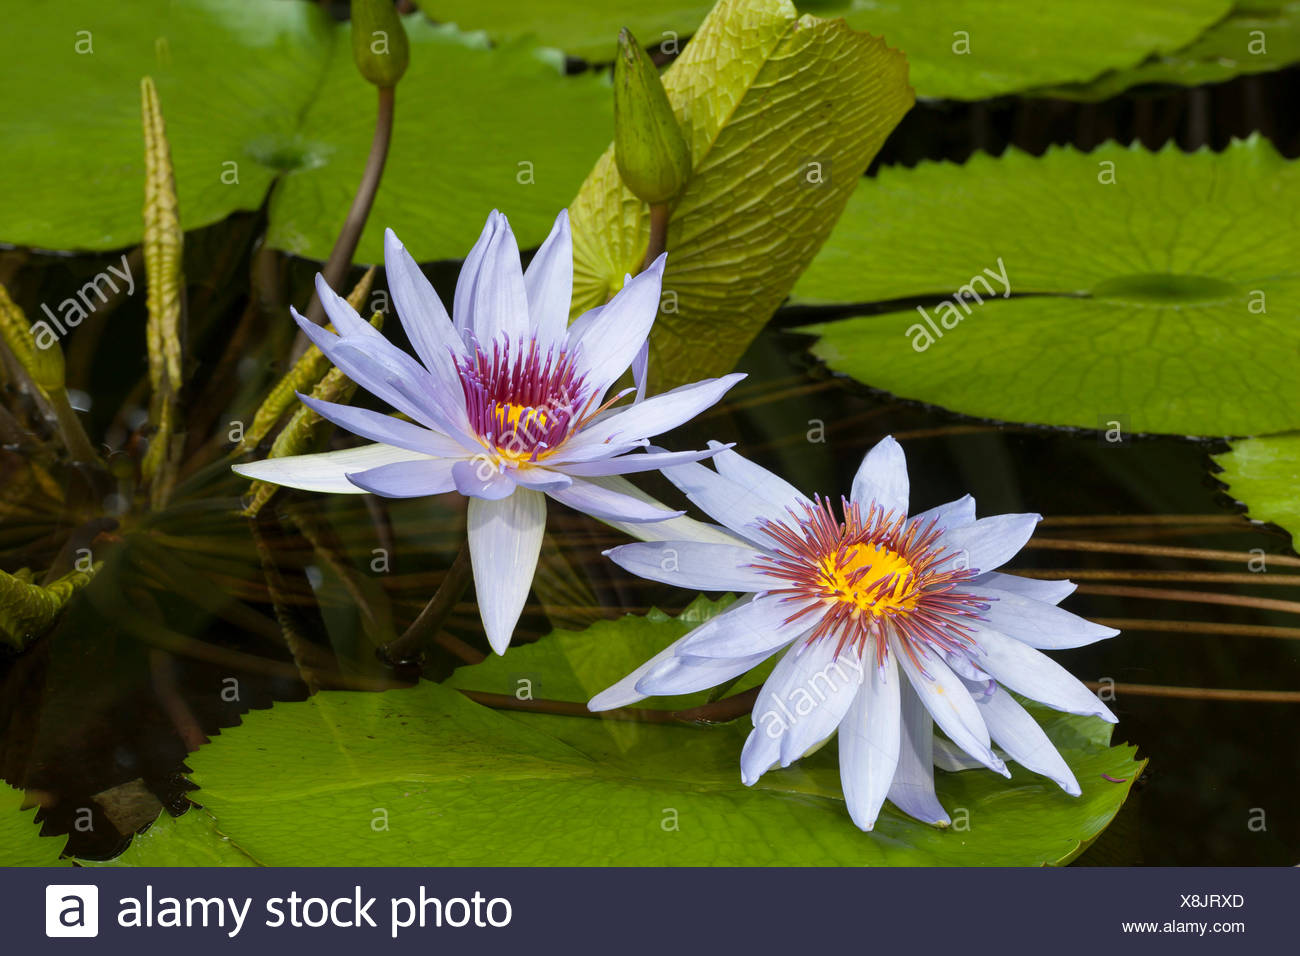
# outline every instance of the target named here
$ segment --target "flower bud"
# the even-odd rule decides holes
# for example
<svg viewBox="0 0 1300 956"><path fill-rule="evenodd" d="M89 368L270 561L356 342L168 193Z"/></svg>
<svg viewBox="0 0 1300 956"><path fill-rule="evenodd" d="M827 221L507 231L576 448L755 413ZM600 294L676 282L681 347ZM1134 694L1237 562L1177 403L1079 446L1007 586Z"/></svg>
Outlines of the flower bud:
<svg viewBox="0 0 1300 956"><path fill-rule="evenodd" d="M623 181L633 194L651 205L669 202L678 196L685 187L691 172L690 152L653 62L626 27L619 33L619 52L615 64L614 89L615 139L615 160Z"/></svg>
<svg viewBox="0 0 1300 956"><path fill-rule="evenodd" d="M391 0L352 0L351 7L352 39L353 56L359 70L366 80L381 88L394 87L402 77L409 63L409 44L402 22Z"/></svg>

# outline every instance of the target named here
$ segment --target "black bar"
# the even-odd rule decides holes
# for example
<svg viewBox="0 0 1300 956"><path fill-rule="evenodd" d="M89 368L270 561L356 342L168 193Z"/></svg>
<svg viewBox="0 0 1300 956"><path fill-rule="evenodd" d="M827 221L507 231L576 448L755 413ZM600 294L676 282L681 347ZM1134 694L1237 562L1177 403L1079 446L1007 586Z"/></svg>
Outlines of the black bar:
<svg viewBox="0 0 1300 956"><path fill-rule="evenodd" d="M285 945L312 946L313 952L357 954L357 946L494 954L548 953L675 954L717 953L866 954L886 951L930 954L1040 951L1046 954L1277 953L1294 949L1300 875L1296 869L1068 868L983 870L703 869L265 869L260 870L36 869L0 871L0 925L7 954L54 947L156 952L162 945L179 954L280 952ZM94 886L99 897L96 940L47 938L47 917L76 923L78 890L49 891L51 885ZM353 923L358 903L375 925L310 927L325 916L325 903L297 903L298 927L291 926L293 893L301 900L344 900L331 908L339 923ZM195 924L185 927L158 926L176 915ZM1155 924L1155 929L1125 931L1125 924ZM418 923L422 892L425 926ZM57 899L47 913L47 894Z"/></svg>

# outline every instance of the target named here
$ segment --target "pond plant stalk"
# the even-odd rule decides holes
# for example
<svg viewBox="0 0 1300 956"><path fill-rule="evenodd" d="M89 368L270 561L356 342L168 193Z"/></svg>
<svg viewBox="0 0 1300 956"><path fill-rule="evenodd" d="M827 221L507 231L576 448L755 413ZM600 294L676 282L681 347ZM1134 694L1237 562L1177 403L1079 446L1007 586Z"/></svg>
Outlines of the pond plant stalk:
<svg viewBox="0 0 1300 956"><path fill-rule="evenodd" d="M399 15L390 0L353 0L351 5L352 43L354 61L363 77L378 88L378 103L374 133L366 165L343 226L321 272L330 288L339 287L351 263L374 201L383 174L392 134L395 108L395 88L409 65L409 43ZM313 324L324 325L325 311L318 292L314 291L305 314ZM301 355L308 346L308 339L300 330L293 351L294 357Z"/></svg>
<svg viewBox="0 0 1300 956"><path fill-rule="evenodd" d="M478 655L477 659L470 660L465 647L458 641L453 644L440 639L442 627L466 592L472 580L472 570L468 544L463 544L435 593L414 621L401 636L379 648L378 655L387 665L396 666L416 662L429 647L436 643L442 643L468 663L478 663L485 655Z"/></svg>

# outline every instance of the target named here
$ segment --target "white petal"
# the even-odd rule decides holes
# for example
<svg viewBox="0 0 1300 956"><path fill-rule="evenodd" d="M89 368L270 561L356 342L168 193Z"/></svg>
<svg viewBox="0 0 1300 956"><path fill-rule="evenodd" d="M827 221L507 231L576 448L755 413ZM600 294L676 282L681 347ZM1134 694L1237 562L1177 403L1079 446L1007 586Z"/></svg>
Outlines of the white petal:
<svg viewBox="0 0 1300 956"><path fill-rule="evenodd" d="M672 662L676 661L684 644L702 632L719 626L717 622L729 615L735 615L750 604L750 598L744 598L721 614L708 620L674 642L626 677L593 697L587 706L590 711L601 711L629 705L650 696L649 692L638 690L638 686L649 674L661 672ZM756 655L747 655L734 661L738 666L747 661L754 661L743 665L742 673L767 657L767 653ZM690 673L710 678L720 672L703 666ZM714 662L725 666L734 662ZM671 669L679 669L680 662Z"/></svg>
<svg viewBox="0 0 1300 956"><path fill-rule="evenodd" d="M468 536L475 587L480 613L489 642L497 654L504 654L527 599L534 575L545 527L545 495L521 487L508 497L498 500L470 498L468 508Z"/></svg>
<svg viewBox="0 0 1300 956"><path fill-rule="evenodd" d="M604 518L600 520L632 537L645 541L688 541L727 544L748 548L748 543L723 528L683 516L651 522L626 522ZM666 505L639 489L622 475L586 479L591 483L638 500L658 509L669 510Z"/></svg>
<svg viewBox="0 0 1300 956"><path fill-rule="evenodd" d="M573 278L573 262L572 241L567 210L561 210L548 237L533 258L524 274L529 316L538 341L543 348L561 344L566 332L571 301Z"/></svg>
<svg viewBox="0 0 1300 956"><path fill-rule="evenodd" d="M944 532L938 543L953 555L948 561L961 558L957 566L980 572L995 570L1016 555L1029 539L1042 515L1032 514L1004 514L980 519L968 525L952 528Z"/></svg>
<svg viewBox="0 0 1300 956"><path fill-rule="evenodd" d="M762 556L751 549L721 544L709 544L681 541L649 543L634 543L603 552L622 568L647 579L695 590L718 591L761 591L769 589L774 583L772 578L753 569L751 565Z"/></svg>
<svg viewBox="0 0 1300 956"><path fill-rule="evenodd" d="M657 522L682 516L682 512L666 510L658 503L650 504L645 499L620 492L603 483L607 479L574 477L569 487L549 489L548 494L559 502L588 515L609 522Z"/></svg>
<svg viewBox="0 0 1300 956"><path fill-rule="evenodd" d="M622 679L594 696L588 703L588 709L594 713L631 705L646 698L648 694L641 693L636 690L637 684L650 672L666 662L674 658L681 644L690 634L683 636Z"/></svg>
<svg viewBox="0 0 1300 956"><path fill-rule="evenodd" d="M1077 589L1077 585L1070 581L1061 579L1039 579L997 572L988 572L978 576L972 581L972 585L985 585L1054 605L1058 604Z"/></svg>
<svg viewBox="0 0 1300 956"><path fill-rule="evenodd" d="M975 521L975 499L968 494L958 499L935 507L911 516L908 522L909 526L915 524L926 527L932 520L937 528L945 530L970 524Z"/></svg>
<svg viewBox="0 0 1300 956"><path fill-rule="evenodd" d="M454 324L458 333L472 332L475 328L473 318L475 291L483 266L485 254L495 235L502 217L497 210L492 210L489 215L479 238L465 259L459 274L454 294L453 311Z"/></svg>
<svg viewBox="0 0 1300 956"><path fill-rule="evenodd" d="M745 657L726 659L707 659L676 656L657 665L636 683L636 692L649 696L668 696L686 694L714 687L745 673L771 656L765 652Z"/></svg>
<svg viewBox="0 0 1300 956"><path fill-rule="evenodd" d="M798 509L804 505L812 505L811 501L791 484L764 468L731 450L720 450L713 459L717 472L725 478L783 512L788 509ZM710 440L710 448L723 449L722 444Z"/></svg>
<svg viewBox="0 0 1300 956"><path fill-rule="evenodd" d="M1120 634L1118 630L1096 624L1054 605L993 587L971 585L967 591L978 597L992 599L988 609L981 615L990 628L1033 647L1044 649L1075 648Z"/></svg>
<svg viewBox="0 0 1300 956"><path fill-rule="evenodd" d="M839 749L841 782L850 816L858 827L867 831L872 829L891 786L899 760L901 735L900 677L894 655L887 655L884 667L876 667L871 659L867 677L839 728Z"/></svg>
<svg viewBox="0 0 1300 956"><path fill-rule="evenodd" d="M496 229L483 254L482 264L474 286L472 299L473 331L479 342L486 348L495 340L505 337L512 343L522 343L531 337L527 298L517 243L505 215L499 215Z"/></svg>
<svg viewBox="0 0 1300 956"><path fill-rule="evenodd" d="M565 447L583 448L589 445L633 441L657 436L682 424L718 402L728 390L745 377L745 373L734 373L715 379L708 379L682 386L627 407L614 409L612 413L587 427L567 443Z"/></svg>
<svg viewBox="0 0 1300 956"><path fill-rule="evenodd" d="M684 658L725 659L758 655L767 656L802 636L815 624L816 619L809 616L792 618L798 607L786 603L781 597L759 595L751 601L733 607L697 628L681 644L677 655Z"/></svg>
<svg viewBox="0 0 1300 956"><path fill-rule="evenodd" d="M772 737L780 739L780 764L786 767L831 732L851 701L851 695L861 683L861 665L856 655L846 654L840 662L835 659L836 640L824 637L811 643L800 639L786 651L765 682L751 711L751 719L755 727ZM792 743L788 739L792 735L796 736Z"/></svg>
<svg viewBox="0 0 1300 956"><path fill-rule="evenodd" d="M912 651L919 660L920 668L902 648L899 641L893 640L889 651L898 655L900 665L914 689L936 722L954 743L996 772L1009 776L1005 763L992 752L989 734L977 707L963 682L940 657L923 644L912 646Z"/></svg>
<svg viewBox="0 0 1300 956"><path fill-rule="evenodd" d="M761 727L755 726L747 738L742 750L740 761L742 782L747 786L753 786L762 775L777 765L779 757L781 735L775 727Z"/></svg>
<svg viewBox="0 0 1300 956"><path fill-rule="evenodd" d="M366 493L347 479L346 474L403 461L433 460L432 456L379 443L335 451L270 459L231 466L232 470L246 477L302 490L330 493L361 494Z"/></svg>
<svg viewBox="0 0 1300 956"><path fill-rule="evenodd" d="M580 355L580 367L586 374L587 379L601 393L629 367L648 336L659 309L660 290L665 259L661 255L649 268L627 281L621 290L601 309L600 313L580 327L577 335L571 327L568 340L571 348L577 345Z"/></svg>
<svg viewBox="0 0 1300 956"><path fill-rule="evenodd" d="M1052 659L1021 642L981 625L971 625L978 649L970 654L978 665L1004 686L1024 696L1058 710L1079 715L1096 715L1114 724L1118 719L1088 688Z"/></svg>
<svg viewBox="0 0 1300 956"><path fill-rule="evenodd" d="M860 505L864 513L873 502L896 516L907 514L909 499L909 481L904 453L897 441L891 436L886 436L866 454L852 483L851 500Z"/></svg>
<svg viewBox="0 0 1300 956"><path fill-rule="evenodd" d="M1081 791L1074 774L1048 737L1032 716L1002 688L995 693L979 701L978 705L993 738L1013 760L1030 770L1050 778L1071 796L1079 796Z"/></svg>
<svg viewBox="0 0 1300 956"><path fill-rule="evenodd" d="M888 800L905 813L925 823L946 826L952 822L937 798L934 787L933 742L933 719L908 681L903 679L900 683L901 738L898 764L888 795Z"/></svg>
<svg viewBox="0 0 1300 956"><path fill-rule="evenodd" d="M796 719L782 740L780 758L782 767L792 764L834 733L863 686L864 670L871 670L854 649L847 648L836 657L835 650L838 641L824 638L810 646L800 657L800 685L816 702L811 711ZM800 702L803 698L797 690L790 691Z"/></svg>
<svg viewBox="0 0 1300 956"><path fill-rule="evenodd" d="M402 325L415 350L427 369L448 368L451 354L464 354L465 347L437 293L418 265L390 228L385 233L385 270L388 284Z"/></svg>
<svg viewBox="0 0 1300 956"><path fill-rule="evenodd" d="M664 469L663 474L695 504L712 517L745 539L765 548L775 543L770 535L760 529L760 521L789 524L792 519L781 507L764 497L735 483L702 465L692 463Z"/></svg>

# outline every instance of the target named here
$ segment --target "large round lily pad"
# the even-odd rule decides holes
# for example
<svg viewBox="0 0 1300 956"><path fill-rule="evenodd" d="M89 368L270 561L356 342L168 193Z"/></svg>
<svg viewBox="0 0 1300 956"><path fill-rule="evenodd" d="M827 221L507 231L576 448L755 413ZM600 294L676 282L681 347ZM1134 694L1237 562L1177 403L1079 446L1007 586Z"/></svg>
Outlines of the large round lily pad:
<svg viewBox="0 0 1300 956"><path fill-rule="evenodd" d="M978 154L964 165L940 163L882 170L878 179L861 183L831 238L796 286L793 298L803 303L870 303L913 300L870 315L808 327L820 337L813 350L833 368L875 387L977 416L1036 423L1201 435L1252 434L1300 427L1300 378L1295 372L1300 346L1300 251L1295 224L1300 217L1300 166L1283 160L1266 140L1235 141L1225 152L1184 154L1171 146L1155 153L1110 143L1090 153L1057 147L1040 158L1011 150L1000 159Z"/></svg>
<svg viewBox="0 0 1300 956"><path fill-rule="evenodd" d="M1094 719L1051 714L1043 723L1082 783L1083 797L1070 798L1042 779L1018 768L1010 781L983 770L939 775L939 795L964 825L938 830L887 809L872 835L854 828L843 805L832 747L747 789L739 781L738 758L749 720L711 726L652 723L615 723L594 718L497 711L473 702L448 685L427 685L379 694L328 692L247 715L244 725L224 732L190 758L198 801L215 817L215 826L245 854L266 865L553 865L978 864L1031 865L1066 862L1109 823L1141 769L1130 747L1108 747L1110 726ZM682 633L711 606L701 605L683 623L659 614L598 624L583 632L556 632L538 643L457 673L456 684L519 698L560 693L580 702Z"/></svg>
<svg viewBox="0 0 1300 956"><path fill-rule="evenodd" d="M0 173L1 242L55 249L113 249L139 242L143 229L144 149L141 126L140 77L154 77L167 127L183 225L188 230L261 206L274 183L269 240L282 249L319 259L327 258L360 177L373 132L377 93L359 75L352 59L348 24L335 24L321 5L303 0L134 0L128 3L63 0L55 17L46 3L13 4L0 35L0 65L6 94L0 101L0 129L7 155ZM594 75L566 77L559 54L523 42L492 49L485 36L434 26L416 14L404 20L411 45L410 68L397 89L396 122L388 166L357 256L359 262L381 261L383 228L391 225L423 260L464 257L493 206L506 211L523 246L539 244L612 134L612 103L606 82Z"/></svg>

